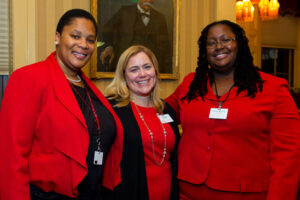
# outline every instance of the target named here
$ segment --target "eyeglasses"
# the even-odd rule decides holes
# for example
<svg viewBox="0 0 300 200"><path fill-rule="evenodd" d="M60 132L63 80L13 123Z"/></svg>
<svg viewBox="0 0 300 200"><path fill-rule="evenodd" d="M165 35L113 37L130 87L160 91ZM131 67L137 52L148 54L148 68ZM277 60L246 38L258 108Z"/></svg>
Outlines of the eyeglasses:
<svg viewBox="0 0 300 200"><path fill-rule="evenodd" d="M236 41L236 38L223 38L218 41L216 40L211 40L207 41L206 47L210 49L213 49L217 47L218 43L220 43L222 47L228 45L229 45L233 42L231 41Z"/></svg>

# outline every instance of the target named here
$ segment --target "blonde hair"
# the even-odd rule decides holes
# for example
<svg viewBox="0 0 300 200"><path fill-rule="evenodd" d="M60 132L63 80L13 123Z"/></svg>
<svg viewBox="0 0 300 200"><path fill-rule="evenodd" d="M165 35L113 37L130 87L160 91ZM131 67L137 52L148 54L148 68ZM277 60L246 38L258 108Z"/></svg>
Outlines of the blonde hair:
<svg viewBox="0 0 300 200"><path fill-rule="evenodd" d="M127 84L125 78L125 70L129 61L131 57L141 52L143 52L148 56L154 67L157 79L157 80L153 89L150 95L150 98L153 104L156 111L160 113L162 113L162 112L164 108L164 102L159 98L157 94L159 86L158 80L159 74L158 66L158 62L153 52L149 49L141 45L135 45L137 46L132 46L125 50L121 55L118 61L117 66L115 73L115 75L112 81L107 87L105 90L105 95L108 96L108 99L116 99L118 103L114 106L119 107L123 107L128 105L130 101L130 92L127 86Z"/></svg>

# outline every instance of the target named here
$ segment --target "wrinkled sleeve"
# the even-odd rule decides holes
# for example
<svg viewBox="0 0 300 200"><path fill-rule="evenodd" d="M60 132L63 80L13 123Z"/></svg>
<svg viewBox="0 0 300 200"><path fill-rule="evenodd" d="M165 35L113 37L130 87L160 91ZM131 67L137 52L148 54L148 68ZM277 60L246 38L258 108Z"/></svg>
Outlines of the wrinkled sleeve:
<svg viewBox="0 0 300 200"><path fill-rule="evenodd" d="M180 103L182 102L182 98L186 95L189 89L190 84L193 79L195 73L191 73L187 75L182 82L177 88L170 96L165 99L166 102L171 105L171 106L174 110L176 113L177 122L180 124Z"/></svg>
<svg viewBox="0 0 300 200"><path fill-rule="evenodd" d="M272 172L267 200L295 200L297 195L299 185L300 167L300 130L299 115L295 104L289 92L287 84L285 80L282 80L277 91L277 96L275 104L273 116L272 115L270 126L270 157Z"/></svg>
<svg viewBox="0 0 300 200"><path fill-rule="evenodd" d="M40 107L40 95L41 97L40 85L35 81L35 77L26 70L20 69L12 74L5 90L0 112L0 124L1 130L0 137L0 158L1 162L0 167L0 199L7 200L16 200L20 199L25 200L30 199L29 188L28 158L31 148Z"/></svg>

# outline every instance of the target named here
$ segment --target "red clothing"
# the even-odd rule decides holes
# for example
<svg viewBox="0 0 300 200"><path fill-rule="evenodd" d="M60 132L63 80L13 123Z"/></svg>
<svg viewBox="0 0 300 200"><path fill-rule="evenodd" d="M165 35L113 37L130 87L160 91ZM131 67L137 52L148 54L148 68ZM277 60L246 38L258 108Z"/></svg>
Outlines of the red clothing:
<svg viewBox="0 0 300 200"><path fill-rule="evenodd" d="M179 183L180 189L182 192L180 194L180 200L202 200L200 199L207 200L265 200L267 195L267 192L232 192L216 190L212 189L208 187L204 184L198 185L191 184L186 182L180 181Z"/></svg>
<svg viewBox="0 0 300 200"><path fill-rule="evenodd" d="M178 179L195 184L205 184L211 188L224 191L243 192L261 192L268 191L268 199L295 199L298 190L300 169L299 161L300 133L299 117L296 106L290 94L285 80L260 72L261 76L264 81L263 91L257 93L255 98L246 97L246 90L237 95L237 86L232 89L227 99L223 104L222 108L228 108L228 115L226 120L208 118L211 108L218 108L217 99L208 82L208 92L205 96L203 101L199 98L190 102L180 100L186 95L195 73L189 74L167 101L177 112L182 125L183 133L178 150ZM223 101L228 94L224 94L219 100Z"/></svg>
<svg viewBox="0 0 300 200"><path fill-rule="evenodd" d="M87 172L86 158L89 142L89 137L85 120L78 104L67 80L56 60L54 52L44 61L33 64L16 70L11 76L5 91L0 113L0 125L1 129L0 150L0 200L26 200L30 199L29 188L29 183L33 183L46 192L53 191L67 196L74 197L78 194L77 190L77 186L85 176ZM117 137L111 148L108 158L112 155L117 155L117 160L121 160L122 153L122 125L109 103L101 93L87 77L82 73L81 75L93 92L114 117L117 129ZM113 164L108 165L119 167L120 162ZM116 170L116 174L120 175L120 171ZM115 182L121 181L116 178Z"/></svg>
<svg viewBox="0 0 300 200"><path fill-rule="evenodd" d="M134 104L131 104L133 112L140 128L141 132L144 154L145 163L149 196L149 200L165 200L170 199L172 168L170 160L170 153L174 151L175 139L173 131L170 125L167 123L163 124L167 133L167 143L166 147L167 149L167 153L164 161L160 167L155 163L153 154L152 143L149 132L144 123L141 119L136 109ZM162 159L164 144L164 138L162 126L157 116L154 108L149 108L145 107L137 106L140 112L143 116L146 123L150 129L153 133L153 138L155 150L155 154L157 162L160 163Z"/></svg>

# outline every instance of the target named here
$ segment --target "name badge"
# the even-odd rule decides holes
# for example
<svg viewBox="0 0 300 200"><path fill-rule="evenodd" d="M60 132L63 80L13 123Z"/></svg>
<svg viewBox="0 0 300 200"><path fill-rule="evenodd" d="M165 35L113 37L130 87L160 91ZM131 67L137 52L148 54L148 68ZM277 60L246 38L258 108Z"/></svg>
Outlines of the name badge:
<svg viewBox="0 0 300 200"><path fill-rule="evenodd" d="M162 115L158 115L158 117L160 120L162 124L174 122L174 121L170 116L169 114L164 114Z"/></svg>
<svg viewBox="0 0 300 200"><path fill-rule="evenodd" d="M94 153L94 160L93 164L96 165L102 165L103 163L103 152L96 150Z"/></svg>
<svg viewBox="0 0 300 200"><path fill-rule="evenodd" d="M209 115L209 118L212 119L227 119L228 109L226 108L211 108Z"/></svg>

